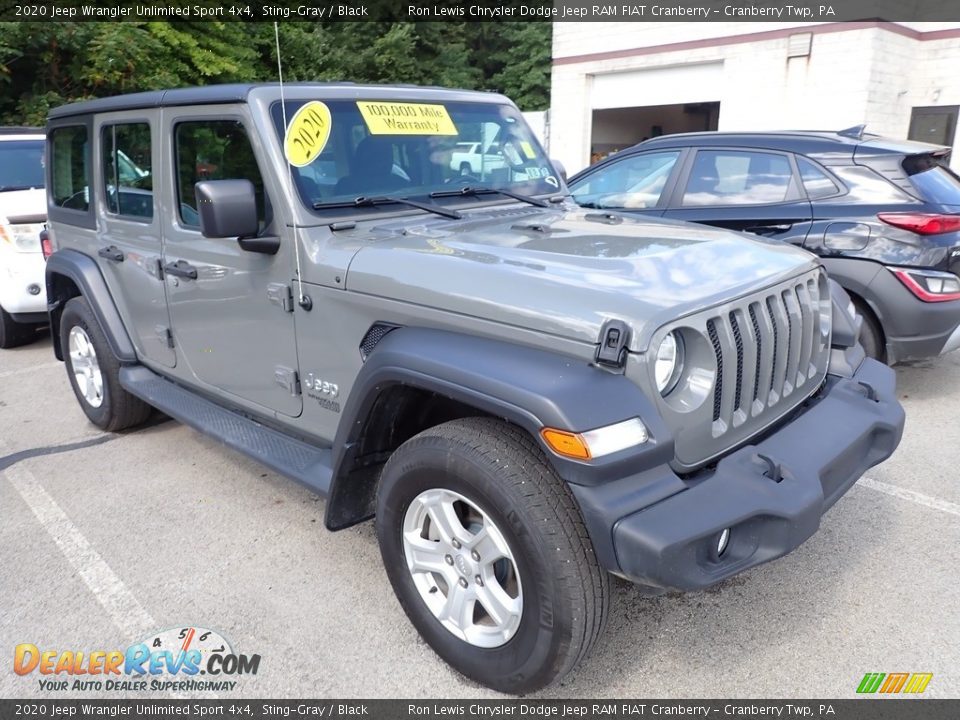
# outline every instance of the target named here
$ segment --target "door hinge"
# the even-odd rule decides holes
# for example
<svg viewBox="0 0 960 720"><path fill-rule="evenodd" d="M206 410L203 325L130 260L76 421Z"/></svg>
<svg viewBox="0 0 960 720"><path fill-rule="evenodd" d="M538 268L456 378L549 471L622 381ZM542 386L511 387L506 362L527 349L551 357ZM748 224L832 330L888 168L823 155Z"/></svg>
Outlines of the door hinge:
<svg viewBox="0 0 960 720"><path fill-rule="evenodd" d="M293 295L292 290L290 286L282 283L272 283L267 286L267 296L270 302L279 306L285 312L292 312L294 308Z"/></svg>
<svg viewBox="0 0 960 720"><path fill-rule="evenodd" d="M301 395L301 385L297 371L293 369L283 366L276 366L274 370L274 376L276 384L287 390L292 397L297 397Z"/></svg>
<svg viewBox="0 0 960 720"><path fill-rule="evenodd" d="M155 331L158 338L165 346L172 349L175 345L172 333L169 327L157 325L159 326L155 326Z"/></svg>

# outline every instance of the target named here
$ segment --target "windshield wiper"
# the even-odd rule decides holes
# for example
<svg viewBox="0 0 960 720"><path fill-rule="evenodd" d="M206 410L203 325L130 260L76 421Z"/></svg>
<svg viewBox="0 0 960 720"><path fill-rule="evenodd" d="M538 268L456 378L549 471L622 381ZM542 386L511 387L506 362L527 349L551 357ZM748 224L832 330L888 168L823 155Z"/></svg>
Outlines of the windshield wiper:
<svg viewBox="0 0 960 720"><path fill-rule="evenodd" d="M439 191L430 193L431 198L455 197L460 196L477 196L491 194L498 194L536 206L546 208L551 207L548 201L533 197L498 188L466 186L457 190L447 191Z"/></svg>
<svg viewBox="0 0 960 720"><path fill-rule="evenodd" d="M313 209L347 208L356 207L371 207L389 204L401 204L431 212L452 219L460 219L464 216L456 210L446 208L436 204L421 202L404 198L384 196L370 197L361 196L349 201L333 202L318 202L313 204Z"/></svg>

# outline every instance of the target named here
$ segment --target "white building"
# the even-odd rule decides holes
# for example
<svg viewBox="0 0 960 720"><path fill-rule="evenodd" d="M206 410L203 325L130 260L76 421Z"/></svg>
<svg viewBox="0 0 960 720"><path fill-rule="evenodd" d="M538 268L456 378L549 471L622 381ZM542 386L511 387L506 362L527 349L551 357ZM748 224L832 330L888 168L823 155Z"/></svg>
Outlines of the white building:
<svg viewBox="0 0 960 720"><path fill-rule="evenodd" d="M707 129L724 131L790 129L837 130L865 123L868 132L951 145L960 143L956 128L960 95L960 23L899 23L863 21L843 23L692 22L670 23L554 23L552 81L549 141L552 155L562 161L571 175L600 156L659 134ZM959 151L953 155L952 167L960 167Z"/></svg>

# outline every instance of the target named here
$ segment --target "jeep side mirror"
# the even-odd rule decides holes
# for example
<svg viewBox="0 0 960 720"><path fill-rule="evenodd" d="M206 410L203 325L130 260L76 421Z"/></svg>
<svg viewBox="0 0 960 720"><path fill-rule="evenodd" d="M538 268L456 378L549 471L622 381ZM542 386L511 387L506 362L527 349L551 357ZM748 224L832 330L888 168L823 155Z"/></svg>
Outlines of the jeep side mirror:
<svg viewBox="0 0 960 720"><path fill-rule="evenodd" d="M247 179L231 179L198 182L195 186L195 195L201 231L204 236L210 238L236 238L241 249L251 252L274 254L279 250L281 240L277 237L257 237L259 226L254 185Z"/></svg>
<svg viewBox="0 0 960 720"><path fill-rule="evenodd" d="M255 236L259 231L254 185L248 180L240 179L197 182L195 186L195 195L201 231L204 236L210 238L237 238Z"/></svg>
<svg viewBox="0 0 960 720"><path fill-rule="evenodd" d="M565 182L567 181L568 175L565 167L562 162L551 157L550 161L559 177Z"/></svg>

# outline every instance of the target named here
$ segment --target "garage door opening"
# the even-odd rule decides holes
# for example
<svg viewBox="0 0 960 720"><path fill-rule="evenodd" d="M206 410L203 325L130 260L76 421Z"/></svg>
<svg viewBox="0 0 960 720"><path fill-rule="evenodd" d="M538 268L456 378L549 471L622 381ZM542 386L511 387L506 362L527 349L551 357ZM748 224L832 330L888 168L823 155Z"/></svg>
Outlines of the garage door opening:
<svg viewBox="0 0 960 720"><path fill-rule="evenodd" d="M611 154L650 138L666 134L712 130L717 130L720 107L720 102L700 102L679 104L594 110L592 116L591 164Z"/></svg>

